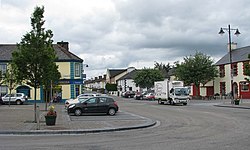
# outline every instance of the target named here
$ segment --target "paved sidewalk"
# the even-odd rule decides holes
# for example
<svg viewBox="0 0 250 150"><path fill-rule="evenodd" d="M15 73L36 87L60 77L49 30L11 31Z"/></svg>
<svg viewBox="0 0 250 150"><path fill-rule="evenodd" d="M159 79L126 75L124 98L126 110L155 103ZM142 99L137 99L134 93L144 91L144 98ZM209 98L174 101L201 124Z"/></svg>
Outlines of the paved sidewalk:
<svg viewBox="0 0 250 150"><path fill-rule="evenodd" d="M221 100L223 101L219 104L214 105L214 106L221 107L235 108L246 109L250 109L250 100L249 99L245 99L241 100L240 101L239 105L236 105L230 102L232 101L229 99L224 99L226 100Z"/></svg>
<svg viewBox="0 0 250 150"><path fill-rule="evenodd" d="M148 118L125 112L119 111L115 116L101 115L87 115L78 117L76 116L68 116L63 104L54 104L57 112L57 118L55 126L47 126L45 122L44 114L46 114L45 108L45 104L38 104L40 109L40 125L34 122L34 105L10 105L10 107L7 105L0 105L0 121L1 119L0 128L0 134L77 134L88 133L103 132L125 130L143 128L152 126L156 124L156 122Z"/></svg>

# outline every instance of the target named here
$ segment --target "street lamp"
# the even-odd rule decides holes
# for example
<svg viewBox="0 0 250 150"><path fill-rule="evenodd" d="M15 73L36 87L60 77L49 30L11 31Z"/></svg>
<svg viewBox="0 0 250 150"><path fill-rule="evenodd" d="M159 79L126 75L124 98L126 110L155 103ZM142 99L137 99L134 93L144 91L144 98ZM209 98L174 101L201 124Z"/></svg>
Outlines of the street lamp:
<svg viewBox="0 0 250 150"><path fill-rule="evenodd" d="M86 74L84 74L84 69L82 70L83 80L85 78L86 80ZM90 66L87 64L83 64L83 68L84 67L88 68Z"/></svg>
<svg viewBox="0 0 250 150"><path fill-rule="evenodd" d="M229 23L228 28L221 28L219 32L220 35L223 35L225 33L224 30L228 31L229 47L229 53L230 69L231 85L230 84L231 88L231 90L232 98L231 96L232 100L234 98L233 85L233 79L232 64L232 50L231 43L232 45L231 38L231 31L235 31L235 35L238 36L239 36L240 33L238 29L233 29L229 26L231 25Z"/></svg>

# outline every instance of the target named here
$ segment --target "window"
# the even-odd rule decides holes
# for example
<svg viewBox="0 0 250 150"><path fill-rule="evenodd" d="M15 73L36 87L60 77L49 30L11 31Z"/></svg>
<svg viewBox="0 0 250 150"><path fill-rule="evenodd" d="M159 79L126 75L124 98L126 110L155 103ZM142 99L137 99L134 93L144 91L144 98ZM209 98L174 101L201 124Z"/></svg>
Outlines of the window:
<svg viewBox="0 0 250 150"><path fill-rule="evenodd" d="M88 100L87 103L89 104L93 104L97 103L96 98L92 98Z"/></svg>
<svg viewBox="0 0 250 150"><path fill-rule="evenodd" d="M80 85L75 85L75 94L77 97L80 93Z"/></svg>
<svg viewBox="0 0 250 150"><path fill-rule="evenodd" d="M0 95L1 97L7 94L8 92L8 87L6 86L0 86Z"/></svg>
<svg viewBox="0 0 250 150"><path fill-rule="evenodd" d="M240 83L241 87L241 91L247 92L248 90L249 92L249 83L245 82L242 82Z"/></svg>
<svg viewBox="0 0 250 150"><path fill-rule="evenodd" d="M234 64L231 64L232 71L232 75L235 76L239 75L238 74L237 63L232 63Z"/></svg>
<svg viewBox="0 0 250 150"><path fill-rule="evenodd" d="M226 93L226 89L225 82L220 82L220 92L222 96L225 96Z"/></svg>
<svg viewBox="0 0 250 150"><path fill-rule="evenodd" d="M80 77L80 63L75 63L75 77Z"/></svg>
<svg viewBox="0 0 250 150"><path fill-rule="evenodd" d="M106 103L107 101L108 100L104 97L100 97L99 99L99 103Z"/></svg>
<svg viewBox="0 0 250 150"><path fill-rule="evenodd" d="M3 74L5 74L7 69L7 64L0 64L0 72Z"/></svg>
<svg viewBox="0 0 250 150"><path fill-rule="evenodd" d="M248 75L250 70L250 66L249 61L245 61L247 62L243 62L243 75Z"/></svg>
<svg viewBox="0 0 250 150"><path fill-rule="evenodd" d="M225 75L225 67L226 66L223 65L219 66L219 71L220 77L224 77Z"/></svg>

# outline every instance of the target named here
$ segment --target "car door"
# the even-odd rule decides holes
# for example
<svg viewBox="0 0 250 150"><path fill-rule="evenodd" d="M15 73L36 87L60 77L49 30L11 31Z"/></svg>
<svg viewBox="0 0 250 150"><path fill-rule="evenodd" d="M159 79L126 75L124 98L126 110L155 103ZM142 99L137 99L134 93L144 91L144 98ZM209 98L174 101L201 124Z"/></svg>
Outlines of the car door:
<svg viewBox="0 0 250 150"><path fill-rule="evenodd" d="M8 101L12 102L14 97L14 94L7 94L5 98L3 98L4 103L5 102L10 102Z"/></svg>
<svg viewBox="0 0 250 150"><path fill-rule="evenodd" d="M11 102L15 102L17 97L17 94L12 94L11 97Z"/></svg>
<svg viewBox="0 0 250 150"><path fill-rule="evenodd" d="M98 98L94 97L89 99L85 102L84 103L83 109L84 113L96 113L97 111L97 99Z"/></svg>
<svg viewBox="0 0 250 150"><path fill-rule="evenodd" d="M97 105L97 111L100 113L106 113L108 110L109 104L108 106L107 99L106 97L99 97Z"/></svg>

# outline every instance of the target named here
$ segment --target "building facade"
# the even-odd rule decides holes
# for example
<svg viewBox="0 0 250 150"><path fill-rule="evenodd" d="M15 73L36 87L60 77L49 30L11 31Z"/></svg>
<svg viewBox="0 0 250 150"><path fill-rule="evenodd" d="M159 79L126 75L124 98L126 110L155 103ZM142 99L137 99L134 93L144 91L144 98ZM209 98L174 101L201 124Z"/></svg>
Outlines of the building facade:
<svg viewBox="0 0 250 150"><path fill-rule="evenodd" d="M246 75L244 70L245 70L244 64L249 64L250 62L250 58L249 60L248 56L250 53L250 46L240 48L236 48L234 45L233 48L231 52L232 59L232 63L230 63L230 52L229 52L218 61L214 64L216 65L220 75L213 80L204 85L200 85L200 87L196 89L194 85L192 85L192 96L195 96L197 93L203 97L210 97L215 95L226 98L225 97L229 98L232 94L236 99L238 97L244 99L250 99L250 89L249 82L245 79L250 77ZM231 80L233 81L231 85Z"/></svg>
<svg viewBox="0 0 250 150"><path fill-rule="evenodd" d="M53 44L53 47L56 53L58 59L56 61L56 65L58 65L58 69L61 74L61 77L57 84L58 85L53 86L53 88L52 93L53 97L60 97L60 100L65 100L70 98L74 98L80 94L82 90L83 86L83 79L82 75L83 67L83 60L69 51L69 43L67 42L58 42L57 44ZM7 66L10 61L12 57L12 52L18 48L15 44L0 44L0 72L5 73L7 69ZM24 84L25 85L19 85L15 88L14 92L18 92L25 93L29 98L29 100L34 100L34 88ZM41 87L37 89L37 100L43 103L45 94L44 90L42 86L39 86ZM0 88L0 93L1 95L5 95L8 91L8 87L5 85L1 85Z"/></svg>
<svg viewBox="0 0 250 150"><path fill-rule="evenodd" d="M245 71L244 64L249 64L250 60L248 56L250 53L250 46L246 46L248 47L236 48L238 49L233 49L231 53L232 59L232 64L230 64L230 58L229 53L228 53L217 62L216 65L218 67L219 73L219 77L214 80L214 89L215 93L219 93L221 95L227 95L231 93L232 90L234 97L239 97L245 99L250 99L250 97L249 82L245 79L250 77L245 75ZM231 85L231 78L233 82Z"/></svg>

